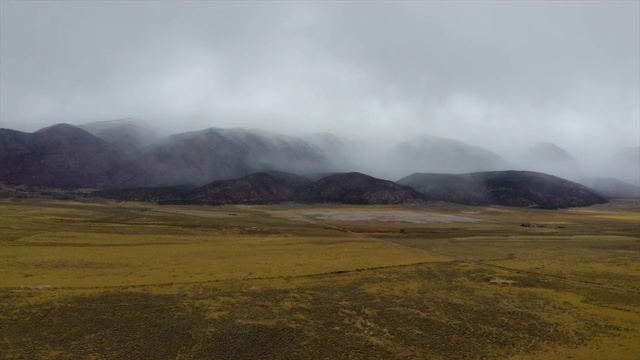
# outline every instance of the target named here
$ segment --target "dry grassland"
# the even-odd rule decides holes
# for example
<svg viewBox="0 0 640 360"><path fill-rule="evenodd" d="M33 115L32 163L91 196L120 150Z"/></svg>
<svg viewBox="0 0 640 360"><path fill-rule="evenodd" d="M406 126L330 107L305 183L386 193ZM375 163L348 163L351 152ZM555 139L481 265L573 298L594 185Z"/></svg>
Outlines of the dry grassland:
<svg viewBox="0 0 640 360"><path fill-rule="evenodd" d="M425 206L227 206L223 207L167 206L133 203L99 203L27 199L0 201L0 359L133 359L569 359L637 359L640 352L640 292L640 262L640 204L628 200L585 208L553 211L433 204ZM545 275L624 288L610 289L549 278Z"/></svg>

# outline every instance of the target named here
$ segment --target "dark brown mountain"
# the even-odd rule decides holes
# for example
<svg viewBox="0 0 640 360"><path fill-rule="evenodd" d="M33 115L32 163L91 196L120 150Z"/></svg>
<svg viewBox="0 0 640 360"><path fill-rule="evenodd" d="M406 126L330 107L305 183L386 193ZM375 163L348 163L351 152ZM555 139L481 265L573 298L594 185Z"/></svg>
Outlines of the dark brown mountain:
<svg viewBox="0 0 640 360"><path fill-rule="evenodd" d="M355 172L330 175L313 183L307 196L306 200L314 202L326 202L350 204L395 204L417 202L422 201L422 196L412 188L400 185L391 181L378 179L367 175Z"/></svg>
<svg viewBox="0 0 640 360"><path fill-rule="evenodd" d="M297 175L278 171L267 171L252 174L238 179L214 181L204 186L188 191L181 189L163 187L157 188L139 188L96 192L92 195L125 200L202 204L262 204L287 202L365 204L393 204L415 202L420 202L422 198L421 194L408 187L399 185L389 181L377 179L360 173L347 173L331 175L315 182Z"/></svg>
<svg viewBox="0 0 640 360"><path fill-rule="evenodd" d="M498 205L552 209L589 205L607 202L603 198L584 186L553 176L540 173L520 171L488 172L455 175L447 174L413 174L396 183L371 177L360 173L344 173L329 175L315 182L297 175L276 171L255 173L238 179L216 181L193 190L164 187L101 191L93 195L126 200L202 204L259 204L289 202L360 204L385 204L418 203L425 201L441 201L473 205Z"/></svg>
<svg viewBox="0 0 640 360"><path fill-rule="evenodd" d="M586 178L579 181L584 185L595 191L599 194L608 199L623 199L640 198L640 186L633 185L618 179L612 178Z"/></svg>
<svg viewBox="0 0 640 360"><path fill-rule="evenodd" d="M311 181L297 175L274 171L256 173L237 179L215 181L202 187L196 189L188 194L183 198L184 202L193 203L224 204L260 204L286 202L297 200L300 194L306 191Z"/></svg>
<svg viewBox="0 0 640 360"><path fill-rule="evenodd" d="M30 153L36 146L35 142L36 140L32 134L8 129L0 129L0 160L7 157Z"/></svg>
<svg viewBox="0 0 640 360"><path fill-rule="evenodd" d="M24 184L68 188L113 186L116 173L127 161L124 155L113 145L92 135L86 131L67 124L58 124L38 131L34 133L26 133L4 129L0 129L0 182L15 184Z"/></svg>
<svg viewBox="0 0 640 360"><path fill-rule="evenodd" d="M448 174L425 174L417 173L404 178L398 181L399 184L410 186L424 195L427 200L440 201L477 205L489 205L493 204L520 207L533 207L551 209L592 205L606 202L606 200L587 187L548 174L524 171L498 171L494 172L484 172L454 175Z"/></svg>
<svg viewBox="0 0 640 360"><path fill-rule="evenodd" d="M127 185L155 186L183 184L202 185L217 180L237 178L268 169L275 169L288 172L301 173L316 171L324 171L329 164L328 160L321 150L300 139L255 130L233 129L218 129L212 128L201 131L185 133L171 136L144 150L141 154L136 167L122 171L120 183Z"/></svg>
<svg viewBox="0 0 640 360"><path fill-rule="evenodd" d="M198 186L216 180L237 178L266 169L275 169L298 173L329 170L329 162L322 150L298 138L268 133L256 130L232 129L210 129L171 136L150 146L140 149L148 139L142 139L142 129L127 121L89 124L85 126L104 138L104 140L84 130L70 125L60 124L31 133L2 129L0 133L0 182L61 187L108 187L121 188L193 185Z"/></svg>
<svg viewBox="0 0 640 360"><path fill-rule="evenodd" d="M276 171L266 171L252 174L241 178L228 180L218 180L197 188L189 187L169 187L112 189L95 192L91 195L119 200L167 203L200 204L211 204L215 205L230 204L263 204L285 202L297 200L299 196L307 191L311 181L305 178L292 174Z"/></svg>

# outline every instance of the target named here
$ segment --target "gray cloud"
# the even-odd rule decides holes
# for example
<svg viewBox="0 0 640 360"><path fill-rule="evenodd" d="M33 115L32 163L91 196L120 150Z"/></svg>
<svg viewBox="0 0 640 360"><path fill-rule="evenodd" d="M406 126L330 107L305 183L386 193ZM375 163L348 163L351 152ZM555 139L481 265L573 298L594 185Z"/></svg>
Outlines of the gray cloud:
<svg viewBox="0 0 640 360"><path fill-rule="evenodd" d="M208 127L256 127L284 133L330 131L353 136L388 137L395 141L423 133L449 137L503 151L536 140L551 141L586 156L640 143L640 3L631 1L589 2L276 2L35 2L1 1L0 6L0 121L28 128L32 124L59 122L80 123L131 116L176 129L190 130Z"/></svg>

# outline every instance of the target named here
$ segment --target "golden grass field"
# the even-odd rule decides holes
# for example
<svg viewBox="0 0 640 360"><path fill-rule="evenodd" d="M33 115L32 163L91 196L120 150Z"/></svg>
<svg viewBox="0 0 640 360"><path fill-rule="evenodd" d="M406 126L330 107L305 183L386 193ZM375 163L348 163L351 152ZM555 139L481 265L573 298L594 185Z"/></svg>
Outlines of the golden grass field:
<svg viewBox="0 0 640 360"><path fill-rule="evenodd" d="M91 200L81 202L44 199L0 199L0 359L520 359L640 359L640 203L622 200L592 207L553 211L499 207L474 207L439 203L416 206L281 205L265 206L177 206Z"/></svg>

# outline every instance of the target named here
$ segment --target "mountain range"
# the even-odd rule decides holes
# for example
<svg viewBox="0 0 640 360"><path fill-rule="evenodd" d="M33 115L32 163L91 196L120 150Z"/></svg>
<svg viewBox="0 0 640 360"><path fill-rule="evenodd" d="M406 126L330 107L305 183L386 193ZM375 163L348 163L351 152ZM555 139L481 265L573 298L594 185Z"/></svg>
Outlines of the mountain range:
<svg viewBox="0 0 640 360"><path fill-rule="evenodd" d="M387 149L377 144L357 142L331 134L313 134L300 137L281 135L260 130L211 128L176 134L164 137L141 122L129 119L76 125L58 124L30 133L0 128L0 183L33 185L66 188L101 188L107 191L117 191L121 196L150 201L179 201L217 203L256 203L290 201L361 203L393 203L442 200L469 203L491 203L520 206L560 207L599 202L596 198L572 201L558 200L548 204L541 200L531 200L529 195L508 201L479 195L484 189L494 186L490 177L479 178L468 173L493 171L494 176L512 179L514 173L504 171L519 168L492 151L455 140L423 135ZM577 162L566 151L551 143L540 143L526 151L532 169L537 169L541 163L564 168ZM531 178L538 182L558 185L556 178L517 172L521 177L515 180L525 183ZM431 187L439 189L436 193L426 191L423 185L408 182L417 179L419 174L430 174ZM383 179L396 179L411 173L417 173L396 183ZM503 193L503 198L514 197L516 193ZM439 180L447 186L438 188Z"/></svg>
<svg viewBox="0 0 640 360"><path fill-rule="evenodd" d="M400 185L391 181L379 179L358 172L331 174L315 181L293 174L277 171L268 171L251 174L237 179L215 181L203 186L189 189L172 187L114 189L95 191L94 195L113 199L133 201L148 201L166 203L210 204L218 205L227 204L268 204L288 202L317 203L372 204L398 204L424 201L424 197L412 188Z"/></svg>
<svg viewBox="0 0 640 360"><path fill-rule="evenodd" d="M601 196L581 185L546 174L520 171L486 172L454 175L416 173L401 180L397 183L354 172L328 175L315 181L292 174L275 171L269 171L252 174L238 179L214 181L204 186L190 189L165 187L103 190L95 192L95 196L132 201L151 201L165 203L198 204L268 204L288 202L309 203L372 204L402 204L441 201L473 205L497 205L551 209L591 205L607 202Z"/></svg>

